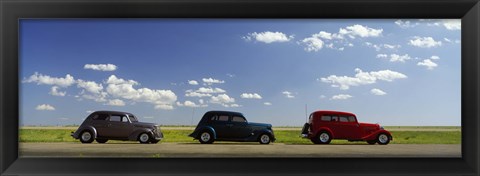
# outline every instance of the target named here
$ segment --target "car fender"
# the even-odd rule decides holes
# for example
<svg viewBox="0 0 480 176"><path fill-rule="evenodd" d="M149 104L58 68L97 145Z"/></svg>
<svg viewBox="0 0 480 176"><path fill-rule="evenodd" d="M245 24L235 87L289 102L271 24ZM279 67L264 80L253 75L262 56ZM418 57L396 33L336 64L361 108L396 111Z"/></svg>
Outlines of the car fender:
<svg viewBox="0 0 480 176"><path fill-rule="evenodd" d="M208 131L212 133L213 135L213 139L217 139L216 134L216 132L214 128L210 126L204 126L200 128L197 131L197 135L195 137L197 140L199 137L200 133L204 131Z"/></svg>
<svg viewBox="0 0 480 176"><path fill-rule="evenodd" d="M381 133L383 133L387 134L390 138L390 140L393 140L393 138L390 132L382 129L380 130L378 130L368 135L363 137L362 139L365 140L376 140L377 136Z"/></svg>
<svg viewBox="0 0 480 176"><path fill-rule="evenodd" d="M79 139L80 137L81 132L82 132L86 130L88 130L92 132L95 139L96 137L97 139L97 129L96 131L95 127L91 126L85 126L83 127L82 127L76 130L74 134L73 135L73 136L75 139Z"/></svg>
<svg viewBox="0 0 480 176"><path fill-rule="evenodd" d="M154 135L154 134L152 130L153 129L140 129L136 130L129 135L128 139L132 141L136 141L137 140L139 135L142 133L146 133L150 135L152 138Z"/></svg>
<svg viewBox="0 0 480 176"><path fill-rule="evenodd" d="M257 138L262 134L266 133L270 135L271 136L273 136L273 134L272 130L266 129L257 129L259 130L254 130L253 133Z"/></svg>
<svg viewBox="0 0 480 176"><path fill-rule="evenodd" d="M332 139L336 138L335 137L335 135L330 128L322 127L318 129L312 137L314 138L322 131L326 131L330 134Z"/></svg>

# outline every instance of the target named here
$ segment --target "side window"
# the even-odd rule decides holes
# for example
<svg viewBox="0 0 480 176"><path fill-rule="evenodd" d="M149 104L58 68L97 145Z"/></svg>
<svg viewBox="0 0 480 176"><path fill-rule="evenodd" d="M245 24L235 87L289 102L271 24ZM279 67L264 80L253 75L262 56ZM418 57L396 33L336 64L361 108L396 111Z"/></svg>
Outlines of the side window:
<svg viewBox="0 0 480 176"><path fill-rule="evenodd" d="M111 115L110 117L110 121L117 122L121 122L122 118L122 116L116 115Z"/></svg>
<svg viewBox="0 0 480 176"><path fill-rule="evenodd" d="M95 115L92 119L95 120L108 120L108 116L109 118L108 114L99 114Z"/></svg>
<svg viewBox="0 0 480 176"><path fill-rule="evenodd" d="M229 116L223 115L222 115L218 117L218 121L228 121Z"/></svg>
<svg viewBox="0 0 480 176"><path fill-rule="evenodd" d="M349 122L356 122L355 117L353 116L349 116L348 119Z"/></svg>
<svg viewBox="0 0 480 176"><path fill-rule="evenodd" d="M214 115L210 118L211 121L215 121L218 120L218 116Z"/></svg>
<svg viewBox="0 0 480 176"><path fill-rule="evenodd" d="M348 118L345 116L340 116L339 121L342 122L349 122Z"/></svg>
<svg viewBox="0 0 480 176"><path fill-rule="evenodd" d="M123 116L122 115L121 122L128 122L128 117L127 116Z"/></svg>
<svg viewBox="0 0 480 176"><path fill-rule="evenodd" d="M337 122L338 120L338 116L332 116L331 122L332 121Z"/></svg>
<svg viewBox="0 0 480 176"><path fill-rule="evenodd" d="M232 121L235 122L246 122L246 119L242 117L237 116L233 116Z"/></svg>
<svg viewBox="0 0 480 176"><path fill-rule="evenodd" d="M331 116L323 115L322 117L321 115L321 120L324 121L331 121Z"/></svg>

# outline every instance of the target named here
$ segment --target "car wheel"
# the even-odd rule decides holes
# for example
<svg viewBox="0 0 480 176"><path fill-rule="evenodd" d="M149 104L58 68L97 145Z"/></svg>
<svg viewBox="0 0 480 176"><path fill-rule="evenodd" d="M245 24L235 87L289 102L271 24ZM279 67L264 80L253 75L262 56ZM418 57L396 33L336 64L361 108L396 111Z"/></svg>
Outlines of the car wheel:
<svg viewBox="0 0 480 176"><path fill-rule="evenodd" d="M205 144L209 144L213 143L214 140L213 137L212 133L208 131L205 131L201 133L199 139L200 143Z"/></svg>
<svg viewBox="0 0 480 176"><path fill-rule="evenodd" d="M331 140L331 136L327 131L323 131L319 133L317 137L318 144L328 144L330 143L332 139Z"/></svg>
<svg viewBox="0 0 480 176"><path fill-rule="evenodd" d="M150 135L146 133L141 133L138 138L138 141L143 144L146 144L150 142Z"/></svg>
<svg viewBox="0 0 480 176"><path fill-rule="evenodd" d="M367 143L371 145L375 144L376 143L378 142L375 140L368 140Z"/></svg>
<svg viewBox="0 0 480 176"><path fill-rule="evenodd" d="M97 139L95 140L99 143L105 143L109 140L107 139Z"/></svg>
<svg viewBox="0 0 480 176"><path fill-rule="evenodd" d="M259 143L262 144L269 144L271 142L270 135L266 134L261 134L263 135L260 135L259 139Z"/></svg>
<svg viewBox="0 0 480 176"><path fill-rule="evenodd" d="M83 143L92 143L94 139L94 137L92 133L90 131L86 130L87 131L83 131L80 136L80 141Z"/></svg>
<svg viewBox="0 0 480 176"><path fill-rule="evenodd" d="M390 141L390 136L384 133L382 133L378 135L377 138L377 143L381 145L385 145L389 143Z"/></svg>

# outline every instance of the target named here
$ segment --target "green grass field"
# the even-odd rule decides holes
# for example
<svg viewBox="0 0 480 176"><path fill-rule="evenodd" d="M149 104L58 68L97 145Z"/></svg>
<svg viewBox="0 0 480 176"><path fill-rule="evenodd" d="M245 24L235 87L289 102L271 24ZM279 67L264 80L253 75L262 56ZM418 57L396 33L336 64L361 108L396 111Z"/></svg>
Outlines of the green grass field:
<svg viewBox="0 0 480 176"><path fill-rule="evenodd" d="M461 144L461 130L435 130L435 128L428 132L428 128L421 128L421 130L415 131L411 131L412 127L408 127L409 131L403 131L399 130L391 131L393 138L392 144ZM19 142L80 142L74 139L70 136L71 129L23 129L21 128L19 132ZM301 131L287 129L281 130L274 130L277 139L276 143L295 144L312 144L310 140L299 137ZM192 132L192 130L178 129L161 129L165 136L162 142L194 142L192 138L187 136ZM349 142L345 140L333 140L332 144L366 144L366 142ZM124 141L110 141L109 142L121 143Z"/></svg>

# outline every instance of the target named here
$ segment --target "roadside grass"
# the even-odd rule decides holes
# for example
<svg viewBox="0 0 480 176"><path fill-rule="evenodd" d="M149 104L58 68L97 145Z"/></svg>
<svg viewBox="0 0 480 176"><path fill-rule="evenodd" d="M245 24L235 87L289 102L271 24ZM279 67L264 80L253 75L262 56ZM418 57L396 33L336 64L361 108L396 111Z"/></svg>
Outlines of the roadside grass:
<svg viewBox="0 0 480 176"><path fill-rule="evenodd" d="M461 131L391 131L393 138L392 144L461 144ZM19 134L19 142L80 142L74 139L69 135L72 130L60 129L20 129ZM292 130L275 130L276 143L293 144L313 144L309 139L300 138L300 131ZM178 130L172 129L165 129L161 131L164 133L164 138L160 143L167 142L187 143L194 142L199 142L188 136L193 130L189 130L179 129ZM332 140L332 144L367 144L363 141L355 142L349 142L345 140ZM108 143L130 143L135 141L108 141Z"/></svg>

